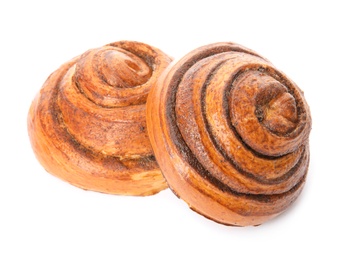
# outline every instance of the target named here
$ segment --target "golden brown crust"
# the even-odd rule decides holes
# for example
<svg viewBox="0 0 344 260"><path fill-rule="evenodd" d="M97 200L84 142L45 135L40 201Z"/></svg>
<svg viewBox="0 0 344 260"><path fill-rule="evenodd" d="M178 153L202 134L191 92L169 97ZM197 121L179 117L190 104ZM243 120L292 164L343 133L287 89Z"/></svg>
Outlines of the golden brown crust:
<svg viewBox="0 0 344 260"><path fill-rule="evenodd" d="M90 50L66 63L50 75L32 104L28 118L28 130L33 149L38 159L47 171L72 184L82 188L106 193L132 195L150 195L168 187L155 160L146 129L145 115L146 111L146 99L151 87L161 73L171 61L169 57L158 49L142 43L126 41L122 41L109 44L100 48Z"/></svg>
<svg viewBox="0 0 344 260"><path fill-rule="evenodd" d="M284 211L298 196L303 188L308 167L309 159L308 138L311 126L310 112L302 93L298 87L268 61L254 52L242 46L232 43L218 43L202 47L190 53L176 63L167 68L149 95L147 102L147 123L149 136L159 165L171 189L181 198L187 202L192 209L207 217L223 224L244 226L260 224Z"/></svg>

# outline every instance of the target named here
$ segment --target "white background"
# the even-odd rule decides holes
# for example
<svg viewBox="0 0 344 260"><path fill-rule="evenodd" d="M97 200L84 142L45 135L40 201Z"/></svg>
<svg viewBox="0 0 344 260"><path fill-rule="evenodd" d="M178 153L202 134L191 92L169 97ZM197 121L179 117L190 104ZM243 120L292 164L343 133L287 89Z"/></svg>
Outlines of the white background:
<svg viewBox="0 0 344 260"><path fill-rule="evenodd" d="M337 259L344 259L343 246L343 197L344 172L343 167L343 117L344 57L343 48L344 16L341 1L206 1L86 1L13 1L0 2L0 82L1 86L0 133L1 156L0 181L0 259L206 259ZM81 190L62 181L45 172L36 159L31 149L27 134L26 119L30 103L48 76L63 63L89 49L120 40L134 40L152 44L177 59L201 45L222 41L234 41L252 49L264 56L296 82L304 91L312 112L313 128L311 135L311 163L306 187L296 203L283 215L258 227L236 228L220 225L208 220L188 209L185 203L176 198L169 189L151 197L128 197L108 195Z"/></svg>

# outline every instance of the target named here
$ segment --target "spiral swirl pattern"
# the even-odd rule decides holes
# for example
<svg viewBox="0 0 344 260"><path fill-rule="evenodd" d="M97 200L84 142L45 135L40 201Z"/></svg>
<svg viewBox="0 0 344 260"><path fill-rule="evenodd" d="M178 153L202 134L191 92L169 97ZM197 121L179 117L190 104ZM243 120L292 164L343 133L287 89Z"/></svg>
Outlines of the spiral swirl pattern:
<svg viewBox="0 0 344 260"><path fill-rule="evenodd" d="M157 85L151 92L147 102L147 119L148 129L153 148L162 171L170 187L177 195L187 202L192 209L213 220L227 225L258 225L284 211L299 195L304 185L309 162L309 151L308 138L311 126L310 112L302 92L295 84L263 57L244 47L233 43L218 43L199 48L187 55L174 65L169 67L161 77Z"/></svg>
<svg viewBox="0 0 344 260"><path fill-rule="evenodd" d="M171 61L169 57L160 50L142 43L126 41L122 41L109 44L100 48L92 49L64 64L48 78L31 106L28 119L29 134L33 148L38 159L47 171L81 188L108 193L132 195L148 195L153 194L167 187L154 156L148 137L145 120L147 95L161 73Z"/></svg>

